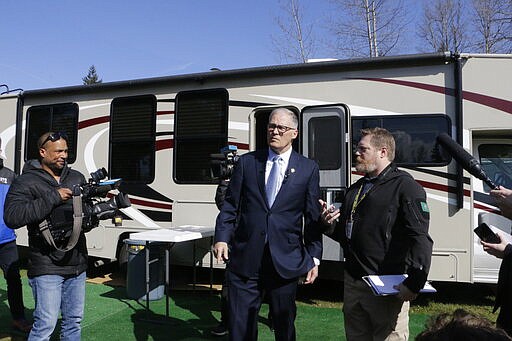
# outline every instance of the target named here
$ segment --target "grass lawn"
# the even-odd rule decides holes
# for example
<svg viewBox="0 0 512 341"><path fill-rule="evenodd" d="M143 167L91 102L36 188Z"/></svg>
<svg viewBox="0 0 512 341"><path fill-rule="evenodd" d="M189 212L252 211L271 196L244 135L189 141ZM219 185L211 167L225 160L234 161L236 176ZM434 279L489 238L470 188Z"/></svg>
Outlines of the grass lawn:
<svg viewBox="0 0 512 341"><path fill-rule="evenodd" d="M175 289L171 291L170 319L163 324L144 322L147 317L162 320L165 313L165 299L150 302L151 316L146 314L143 303L126 298L126 289L118 279L99 284L87 283L85 315L82 325L82 339L86 341L93 340L209 340L213 339L226 340L228 338L214 338L209 335L209 330L215 326L220 315L218 293L211 293L203 291L178 290L179 285L174 284ZM333 281L320 281L313 286L304 286L299 289L298 298L298 314L296 322L298 340L310 340L316 338L323 340L344 340L343 319L341 311L342 301L342 283ZM429 316L442 312L452 311L458 308L463 308L494 320L496 316L491 313L494 298L487 287L475 285L434 283L440 293L429 295L423 295L412 304L410 317L411 340L422 330ZM10 318L7 303L5 280L0 280L0 341L15 340L24 340L24 337L13 333L10 327ZM259 326L259 340L274 340L273 335L265 323L269 306L263 305L260 315ZM25 275L23 275L24 297L29 318L34 307L31 291ZM175 275L187 282L190 278L190 273L177 271ZM219 282L220 275L216 273L215 282ZM54 339L59 340L56 332ZM92 273L90 277L98 276Z"/></svg>

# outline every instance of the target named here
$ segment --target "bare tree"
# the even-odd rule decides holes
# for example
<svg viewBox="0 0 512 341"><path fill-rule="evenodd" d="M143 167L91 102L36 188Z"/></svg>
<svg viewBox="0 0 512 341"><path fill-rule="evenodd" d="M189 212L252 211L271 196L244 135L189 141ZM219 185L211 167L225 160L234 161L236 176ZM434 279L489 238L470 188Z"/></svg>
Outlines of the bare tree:
<svg viewBox="0 0 512 341"><path fill-rule="evenodd" d="M472 0L473 10L473 20L476 32L475 39L475 44L478 52L487 53L510 53L512 50L512 25L511 14L512 1L508 0Z"/></svg>
<svg viewBox="0 0 512 341"><path fill-rule="evenodd" d="M425 3L423 19L419 26L419 30L418 34L433 50L438 52L445 51L462 52L471 46L471 42L468 33L468 27L467 18L464 16L465 10L462 0L432 0Z"/></svg>
<svg viewBox="0 0 512 341"><path fill-rule="evenodd" d="M298 0L280 0L281 7L283 14L275 19L280 30L280 34L272 36L272 41L275 50L282 61L289 62L296 62L305 63L312 56L315 46L315 40L313 36L313 25L310 23L306 23L303 13L303 8Z"/></svg>
<svg viewBox="0 0 512 341"><path fill-rule="evenodd" d="M409 24L409 18L406 14L406 9L403 0L330 0L338 9L336 18L331 21L330 26L336 40L335 48L337 54L349 57L362 56L376 57L386 55L395 51L403 37L404 28Z"/></svg>

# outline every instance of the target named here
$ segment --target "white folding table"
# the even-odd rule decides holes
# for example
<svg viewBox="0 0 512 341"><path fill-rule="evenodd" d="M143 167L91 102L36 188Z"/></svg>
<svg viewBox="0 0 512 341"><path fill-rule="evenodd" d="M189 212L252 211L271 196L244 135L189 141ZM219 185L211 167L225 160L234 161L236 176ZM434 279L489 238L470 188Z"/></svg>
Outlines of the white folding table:
<svg viewBox="0 0 512 341"><path fill-rule="evenodd" d="M169 318L169 300L170 282L169 278L170 254L171 248L177 243L189 241L194 241L193 254L193 287L195 290L196 274L196 247L195 242L196 240L209 237L213 239L215 228L211 227L192 225L185 225L173 228L165 228L134 233L130 233L130 240L144 241L146 249L145 258L146 284L146 310L149 314L150 275L150 250L151 244L165 244L165 285L164 290L166 298L166 317ZM212 277L213 255L210 249L210 290L212 286Z"/></svg>

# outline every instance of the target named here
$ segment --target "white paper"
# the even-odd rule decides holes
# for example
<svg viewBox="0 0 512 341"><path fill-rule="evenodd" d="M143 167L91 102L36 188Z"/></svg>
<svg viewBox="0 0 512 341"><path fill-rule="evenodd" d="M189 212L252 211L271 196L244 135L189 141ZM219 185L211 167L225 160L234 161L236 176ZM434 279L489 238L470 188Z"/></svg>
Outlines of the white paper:
<svg viewBox="0 0 512 341"><path fill-rule="evenodd" d="M407 274L401 274L397 275L374 275L364 276L363 279L371 288L375 295L380 296L394 295L398 294L398 290L394 288L395 285L399 285L401 283L407 278ZM437 292L435 288L427 281L424 286L420 291L422 293L433 293Z"/></svg>

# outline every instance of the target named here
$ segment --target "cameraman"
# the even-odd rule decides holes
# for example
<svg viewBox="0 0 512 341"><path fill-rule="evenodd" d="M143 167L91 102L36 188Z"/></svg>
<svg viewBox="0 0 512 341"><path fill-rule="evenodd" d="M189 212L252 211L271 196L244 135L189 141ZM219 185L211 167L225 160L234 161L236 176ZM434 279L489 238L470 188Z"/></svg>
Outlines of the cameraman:
<svg viewBox="0 0 512 341"><path fill-rule="evenodd" d="M28 272L29 282L33 292L35 303L35 309L33 313L33 325L28 340L49 340L55 328L60 312L62 317L61 340L81 340L81 322L83 314L85 297L85 285L87 262L87 251L85 233L81 231L76 245L68 251L58 250L47 242L40 231L40 226L52 221L52 215L57 211L67 209L72 212L72 186L85 183L85 179L83 175L67 166L68 151L67 136L63 133L47 132L38 139L39 159L29 160L25 165L22 173L12 184L7 195L4 213L4 220L8 226L15 229L27 225L30 251ZM68 225L74 225L72 219ZM67 243L65 239L58 243Z"/></svg>

